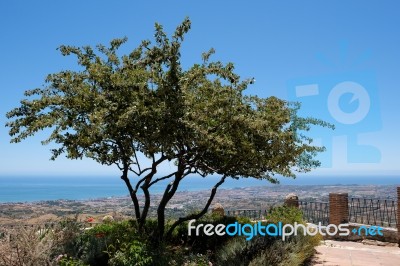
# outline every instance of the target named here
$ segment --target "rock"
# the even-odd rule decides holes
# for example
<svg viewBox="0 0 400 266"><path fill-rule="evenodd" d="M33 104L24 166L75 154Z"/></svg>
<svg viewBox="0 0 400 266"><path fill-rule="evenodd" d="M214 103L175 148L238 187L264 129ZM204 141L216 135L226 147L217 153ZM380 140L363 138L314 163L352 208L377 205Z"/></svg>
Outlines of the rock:
<svg viewBox="0 0 400 266"><path fill-rule="evenodd" d="M110 223L114 221L114 220L113 216L109 215L107 215L103 217L102 220L104 223Z"/></svg>
<svg viewBox="0 0 400 266"><path fill-rule="evenodd" d="M295 208L299 207L299 203L298 196L296 194L292 193L288 194L285 198L284 205L288 207L297 207Z"/></svg>
<svg viewBox="0 0 400 266"><path fill-rule="evenodd" d="M360 243L363 243L365 245L384 246L397 246L397 244L395 243L384 242L375 240L365 239Z"/></svg>
<svg viewBox="0 0 400 266"><path fill-rule="evenodd" d="M216 203L213 208L212 211L213 214L217 214L221 216L224 216L225 214L223 206L219 203Z"/></svg>

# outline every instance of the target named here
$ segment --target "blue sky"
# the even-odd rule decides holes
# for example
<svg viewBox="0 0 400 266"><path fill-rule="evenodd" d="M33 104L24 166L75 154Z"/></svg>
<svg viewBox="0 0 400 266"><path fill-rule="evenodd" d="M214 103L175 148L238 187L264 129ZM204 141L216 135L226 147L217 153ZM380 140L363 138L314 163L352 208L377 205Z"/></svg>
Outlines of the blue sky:
<svg viewBox="0 0 400 266"><path fill-rule="evenodd" d="M141 4L130 1L0 1L1 52L0 73L0 123L4 125L6 112L17 106L25 90L43 86L46 75L65 69L75 69L76 65L73 57L62 57L56 49L59 45L66 44L79 46L106 43L113 38L127 36L130 40L121 50L128 53L143 39L152 39L154 22L163 24L167 32L171 32L188 15L192 21L192 29L185 40L182 63L186 66L199 61L201 53L213 47L217 50L214 59L234 62L238 73L244 78L255 77L256 82L247 92L265 97L274 95L285 99L303 101L303 114L315 116L337 124L338 131L316 130L312 133L317 142L327 146L327 152L320 157L324 166L312 173L320 175L347 175L380 174L397 175L400 171L399 113L400 56L399 5L396 1L287 1L150 1ZM49 160L49 147L41 146L40 142L46 135L46 131L19 144L9 144L8 130L3 126L0 129L0 175L106 175L117 174L116 169L100 166L88 160L71 161L61 158L55 162ZM300 92L308 89L308 97Z"/></svg>

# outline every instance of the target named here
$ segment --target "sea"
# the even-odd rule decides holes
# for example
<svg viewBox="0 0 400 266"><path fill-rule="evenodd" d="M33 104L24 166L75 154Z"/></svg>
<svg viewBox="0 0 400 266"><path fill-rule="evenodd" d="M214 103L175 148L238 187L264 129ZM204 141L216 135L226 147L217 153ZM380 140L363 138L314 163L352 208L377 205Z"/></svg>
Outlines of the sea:
<svg viewBox="0 0 400 266"><path fill-rule="evenodd" d="M119 177L103 176L98 177L90 176L72 176L74 177L56 176L52 177L48 176L43 177L37 176L0 176L0 203L15 202L29 202L53 200L83 200L101 198L108 198L119 197L128 195L127 189L124 183ZM282 177L282 178L277 177L280 181L280 185L375 185L400 185L400 176L299 176L295 179ZM208 190L212 188L219 178L214 176L204 178L197 176L193 176L183 180L180 185L178 191L191 191ZM257 186L276 186L265 180L257 180L250 178L237 179L227 179L219 189L230 189ZM162 193L167 185L168 181L164 181L156 184L150 189L151 193Z"/></svg>

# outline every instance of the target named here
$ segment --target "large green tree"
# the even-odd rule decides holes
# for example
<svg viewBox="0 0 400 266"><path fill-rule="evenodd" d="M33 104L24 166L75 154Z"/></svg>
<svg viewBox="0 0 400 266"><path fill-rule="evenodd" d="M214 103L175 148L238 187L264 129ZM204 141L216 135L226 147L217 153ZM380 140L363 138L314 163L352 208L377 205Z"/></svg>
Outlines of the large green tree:
<svg viewBox="0 0 400 266"><path fill-rule="evenodd" d="M94 49L88 46L83 47L61 46L60 50L63 56L72 54L76 56L81 70L77 71L67 70L48 75L45 87L26 91L20 106L7 113L12 142L18 142L47 128L49 136L42 144L54 143L59 146L52 150L52 160L64 153L70 159L90 158L101 164L117 166L121 171L121 179L125 182L134 206L136 219L142 227L147 218L151 200L150 187L162 180L169 179L157 209L158 223L158 237L163 237L184 221L198 218L206 213L220 185L228 178L247 178L266 179L272 182L277 182L275 175L295 177L295 172L307 172L320 164L314 158L323 148L314 146L304 133L313 125L331 126L317 119L299 117L297 113L299 106L274 97L264 98L244 95L244 91L253 80L242 80L234 72L234 64L209 61L213 50L203 54L201 62L186 69L182 69L180 49L185 35L190 29L190 19L185 19L177 28L172 36L168 37L160 24L155 24L155 42L144 41L128 55L121 56L116 52L127 39L114 39L108 48L100 44ZM200 175L204 177L215 173L221 177L212 190L208 201L199 213L180 218L165 232L165 208L178 189L180 182L190 175ZM165 176L157 174L159 167L168 160L176 166ZM139 189L144 193L144 199L141 203L137 196Z"/></svg>

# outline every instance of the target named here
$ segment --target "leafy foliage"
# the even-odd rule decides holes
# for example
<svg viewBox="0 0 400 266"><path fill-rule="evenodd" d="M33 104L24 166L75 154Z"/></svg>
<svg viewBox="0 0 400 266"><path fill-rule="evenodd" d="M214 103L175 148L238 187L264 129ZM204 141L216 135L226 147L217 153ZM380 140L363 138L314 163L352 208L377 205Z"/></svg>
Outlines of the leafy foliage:
<svg viewBox="0 0 400 266"><path fill-rule="evenodd" d="M296 222L299 224L304 222L303 219L303 215L302 211L298 208L294 207L283 206L279 206L271 209L271 211L267 214L265 218L267 221L271 223L275 223L282 222L282 224L293 224Z"/></svg>
<svg viewBox="0 0 400 266"><path fill-rule="evenodd" d="M292 237L286 241L276 241L270 246L254 257L248 265L250 266L269 265L289 266L296 265L304 265L305 261L309 260L315 252L314 248L319 245L319 244L322 239L322 237L318 235L316 236L310 236L298 235L293 237Z"/></svg>
<svg viewBox="0 0 400 266"><path fill-rule="evenodd" d="M311 139L305 135L312 125L332 126L318 119L298 117L297 113L299 106L274 97L264 98L243 94L247 87L253 83L253 79L241 80L232 63L210 62L213 49L202 55L202 62L185 69L181 65L181 48L184 37L191 27L191 22L187 17L169 38L158 23L155 27L155 43L145 40L129 54L120 56L117 49L126 42L126 38L112 40L109 47L98 45L96 50L89 46L82 47L62 46L58 48L64 56L75 55L81 71L66 70L48 75L46 79L47 87L26 91L20 106L7 113L9 132L13 142L19 142L45 129L51 132L43 144L56 143L58 148L52 149L52 160L63 154L72 159L90 158L101 164L118 166L122 173L121 178L126 184L135 207L135 215L140 224L144 226L151 200L149 188L161 180L171 179L158 206L158 229L160 238L164 235L165 219L165 207L174 195L181 181L190 174L205 176L217 173L223 177L214 187L205 208L196 215L179 219L173 227L189 219L201 217L207 210L218 188L228 178L255 178L278 182L274 175L294 177L296 172L307 172L320 164L313 157L324 148L311 145ZM176 166L169 174L156 178L157 171L161 164L172 160ZM136 194L139 189L143 190L146 199L140 204ZM140 153L151 160L141 160Z"/></svg>
<svg viewBox="0 0 400 266"><path fill-rule="evenodd" d="M107 265L109 258L113 256L117 252L125 248L126 248L127 243L141 239L141 236L138 234L137 229L131 221L125 221L121 222L115 222L99 224L84 233L80 238L82 252L74 255L77 256L85 262L92 265Z"/></svg>
<svg viewBox="0 0 400 266"><path fill-rule="evenodd" d="M125 247L124 247L119 251L117 251L109 261L109 265L116 266L141 266L154 265L153 260L148 251L147 252L148 247L146 247L144 243L139 241L135 240Z"/></svg>
<svg viewBox="0 0 400 266"><path fill-rule="evenodd" d="M305 261L311 258L315 251L314 248L319 245L322 238L320 235L311 236L300 233L298 235L292 236L283 241L279 238L268 236L255 236L251 241L247 241L242 237L236 237L227 242L216 252L215 259L218 265L246 266L271 265L289 266L296 265L303 265ZM271 214L269 222L275 223L279 221L292 224L295 222L304 223L301 217L301 212L295 208L281 207L277 207ZM289 211L286 214L285 210Z"/></svg>
<svg viewBox="0 0 400 266"><path fill-rule="evenodd" d="M175 229L171 239L169 239L170 243L181 244L185 245L190 247L193 252L203 252L206 250L215 250L222 246L222 245L231 237L227 235L221 236L215 234L211 236L207 236L202 233L200 235L196 235L194 231L192 233L189 237L188 232L188 223L183 223ZM200 219L193 223L193 226L197 226L199 224L211 224L215 226L219 224L227 225L233 223L237 221L236 217L222 216L210 214L206 214Z"/></svg>
<svg viewBox="0 0 400 266"><path fill-rule="evenodd" d="M81 260L75 259L71 257L64 257L60 259L57 265L62 266L89 266L89 265L82 262Z"/></svg>

